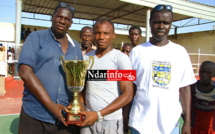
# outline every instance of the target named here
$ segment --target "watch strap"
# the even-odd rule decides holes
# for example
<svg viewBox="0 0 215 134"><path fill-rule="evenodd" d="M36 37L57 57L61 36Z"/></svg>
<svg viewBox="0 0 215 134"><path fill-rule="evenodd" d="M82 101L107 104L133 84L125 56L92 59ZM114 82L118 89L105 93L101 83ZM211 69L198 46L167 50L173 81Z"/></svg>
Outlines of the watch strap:
<svg viewBox="0 0 215 134"><path fill-rule="evenodd" d="M98 119L97 121L103 121L104 117L101 115L100 111L97 111Z"/></svg>

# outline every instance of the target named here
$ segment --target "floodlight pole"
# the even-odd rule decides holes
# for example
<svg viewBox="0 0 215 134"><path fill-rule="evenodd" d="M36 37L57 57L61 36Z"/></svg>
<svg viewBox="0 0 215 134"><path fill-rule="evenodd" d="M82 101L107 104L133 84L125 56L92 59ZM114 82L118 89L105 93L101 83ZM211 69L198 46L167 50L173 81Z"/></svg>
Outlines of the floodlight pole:
<svg viewBox="0 0 215 134"><path fill-rule="evenodd" d="M19 45L21 41L21 18L22 4L22 0L16 0L16 21L15 36L15 45L16 43L15 48L15 60L18 60L19 59L20 49L20 45ZM17 65L16 63L14 66L14 77L16 78L18 76Z"/></svg>

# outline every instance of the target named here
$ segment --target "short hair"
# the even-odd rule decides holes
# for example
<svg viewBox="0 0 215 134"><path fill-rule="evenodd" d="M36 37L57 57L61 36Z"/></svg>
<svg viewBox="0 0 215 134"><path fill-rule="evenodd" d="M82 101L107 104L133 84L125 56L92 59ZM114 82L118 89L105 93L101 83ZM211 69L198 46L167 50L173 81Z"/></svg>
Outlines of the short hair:
<svg viewBox="0 0 215 134"><path fill-rule="evenodd" d="M59 2L58 5L55 7L55 9L54 9L54 14L56 14L57 10L60 8L66 8L69 9L72 14L72 18L74 18L75 8L71 6L68 4L63 2ZM66 4L67 6L65 7L60 6L60 3ZM71 10L71 8L74 10ZM69 7L70 6L70 7ZM71 7L71 8L70 7Z"/></svg>
<svg viewBox="0 0 215 134"><path fill-rule="evenodd" d="M89 29L93 31L93 29L91 27L87 26L86 26L82 28L80 32L80 36L81 36L84 29Z"/></svg>
<svg viewBox="0 0 215 134"><path fill-rule="evenodd" d="M130 43L126 43L122 46L124 47L125 46L130 46L132 49L134 46L134 45Z"/></svg>
<svg viewBox="0 0 215 134"><path fill-rule="evenodd" d="M200 68L203 66L208 65L212 66L213 68L212 72L213 70L213 74L215 74L215 63L211 61L205 61L201 63Z"/></svg>
<svg viewBox="0 0 215 134"><path fill-rule="evenodd" d="M103 23L108 22L110 25L111 23L111 25L113 29L113 34L115 32L115 28L113 22L109 21L111 20L105 19L101 19L99 20L94 24L93 29L94 31L95 29L95 25L96 27L97 23Z"/></svg>
<svg viewBox="0 0 215 134"><path fill-rule="evenodd" d="M142 31L139 26L132 26L131 28L130 26L129 32L130 34L131 30L135 29L139 30L140 35L142 35Z"/></svg>
<svg viewBox="0 0 215 134"><path fill-rule="evenodd" d="M163 9L158 11L159 10L155 10L155 8L153 8L150 14L150 22L152 20L153 16L155 13L156 12L170 12L172 17L172 21L173 19L173 15L172 10L168 10L164 7Z"/></svg>

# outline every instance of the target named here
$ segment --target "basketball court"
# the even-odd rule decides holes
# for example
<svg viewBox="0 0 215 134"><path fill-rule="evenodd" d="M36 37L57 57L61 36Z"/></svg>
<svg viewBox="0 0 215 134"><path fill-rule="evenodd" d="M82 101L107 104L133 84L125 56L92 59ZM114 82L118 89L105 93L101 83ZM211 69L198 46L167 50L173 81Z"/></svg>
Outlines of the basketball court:
<svg viewBox="0 0 215 134"><path fill-rule="evenodd" d="M23 90L22 81L20 80L13 80L12 77L6 80L8 83L5 85L5 77L0 77L0 105L1 103L0 112L0 121L1 119L0 126L1 134L18 134L18 130L19 116L21 108L22 103L21 98L21 93ZM8 84L10 85L7 85Z"/></svg>

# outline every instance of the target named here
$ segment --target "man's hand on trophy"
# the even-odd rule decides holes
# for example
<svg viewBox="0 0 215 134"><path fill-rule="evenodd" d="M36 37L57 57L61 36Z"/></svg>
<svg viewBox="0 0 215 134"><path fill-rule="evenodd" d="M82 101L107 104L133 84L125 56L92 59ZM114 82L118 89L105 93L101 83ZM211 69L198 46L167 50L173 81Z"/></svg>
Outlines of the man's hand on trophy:
<svg viewBox="0 0 215 134"><path fill-rule="evenodd" d="M81 107L81 111L86 111L86 107L85 106L83 102L82 104L81 100L79 103Z"/></svg>
<svg viewBox="0 0 215 134"><path fill-rule="evenodd" d="M71 108L71 104L73 103L70 103L67 107L67 109L70 109Z"/></svg>
<svg viewBox="0 0 215 134"><path fill-rule="evenodd" d="M85 116L85 120L82 122L84 123L78 124L75 125L82 127L87 126L91 126L92 125L97 121L98 117L97 113L92 111L83 111L79 113L82 114Z"/></svg>
<svg viewBox="0 0 215 134"><path fill-rule="evenodd" d="M52 114L58 119L58 121L62 122L66 127L67 125L67 124L65 120L65 118L63 118L62 114L62 110L66 111L64 112L69 112L69 110L64 106L60 104L53 103L50 105L52 105L50 109L49 109Z"/></svg>

